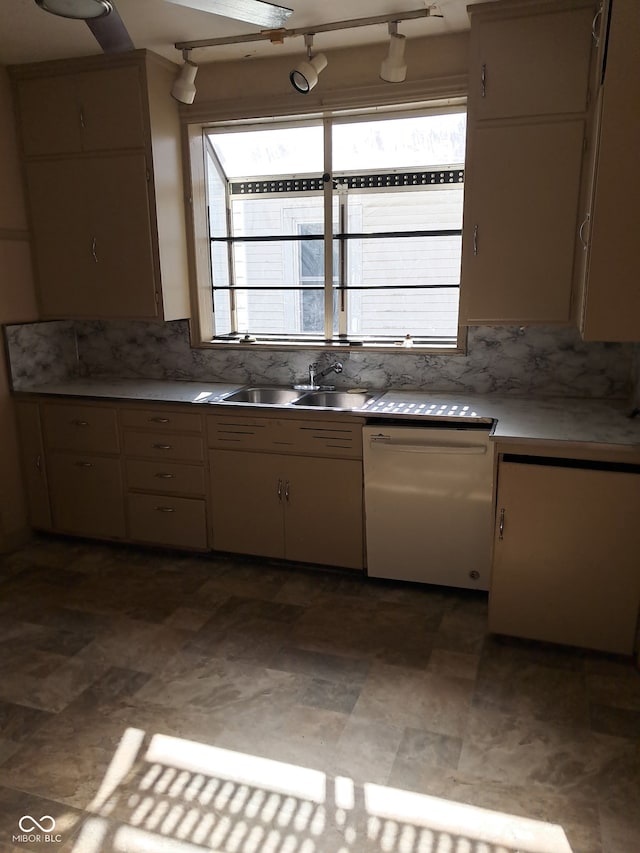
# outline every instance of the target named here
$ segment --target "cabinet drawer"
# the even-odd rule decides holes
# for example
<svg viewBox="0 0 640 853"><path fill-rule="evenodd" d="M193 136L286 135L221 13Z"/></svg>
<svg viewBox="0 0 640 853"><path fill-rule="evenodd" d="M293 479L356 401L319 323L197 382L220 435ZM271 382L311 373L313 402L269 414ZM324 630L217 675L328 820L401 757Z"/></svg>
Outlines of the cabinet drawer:
<svg viewBox="0 0 640 853"><path fill-rule="evenodd" d="M121 409L121 422L124 427L140 428L159 432L169 431L202 432L202 420L199 414L187 412L178 412L159 408L155 409Z"/></svg>
<svg viewBox="0 0 640 853"><path fill-rule="evenodd" d="M127 459L125 464L127 487L131 489L167 493L175 493L189 495L203 495L205 491L205 475L203 466L182 463L150 461Z"/></svg>
<svg viewBox="0 0 640 853"><path fill-rule="evenodd" d="M130 430L124 430L124 451L127 456L134 456L202 462L204 450L202 437L197 436L168 434L161 432L137 432Z"/></svg>
<svg viewBox="0 0 640 853"><path fill-rule="evenodd" d="M123 484L119 459L85 454L54 452L48 458L49 485L54 529L61 532L108 538L125 538Z"/></svg>
<svg viewBox="0 0 640 853"><path fill-rule="evenodd" d="M43 407L45 443L48 447L61 450L88 451L103 453L118 453L119 446L116 410L108 408L47 403Z"/></svg>
<svg viewBox="0 0 640 853"><path fill-rule="evenodd" d="M205 504L204 500L184 498L171 498L164 496L129 494L128 500L129 537L135 541L201 550L207 550L207 532Z"/></svg>

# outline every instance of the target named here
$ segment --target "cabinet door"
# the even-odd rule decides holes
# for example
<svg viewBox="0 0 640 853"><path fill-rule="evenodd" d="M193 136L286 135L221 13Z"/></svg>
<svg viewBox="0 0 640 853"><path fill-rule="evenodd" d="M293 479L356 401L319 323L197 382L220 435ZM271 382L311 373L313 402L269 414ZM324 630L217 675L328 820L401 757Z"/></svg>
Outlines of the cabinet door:
<svg viewBox="0 0 640 853"><path fill-rule="evenodd" d="M87 229L85 206L85 192L78 162L59 160L51 162L38 161L27 164L27 180L33 236L33 244L41 315L45 319L57 317L91 316L92 299L91 278L91 236Z"/></svg>
<svg viewBox="0 0 640 853"><path fill-rule="evenodd" d="M275 455L236 451L217 451L210 451L211 499L214 549L272 557L284 557L284 487L282 457Z"/></svg>
<svg viewBox="0 0 640 853"><path fill-rule="evenodd" d="M82 161L86 194L88 239L91 246L93 297L92 316L100 318L155 318L159 314L155 283L155 265L151 229L146 158L143 154L119 155L111 157L97 157Z"/></svg>
<svg viewBox="0 0 640 853"><path fill-rule="evenodd" d="M640 515L640 475L630 473L501 462L499 470L498 501L498 527L495 540L493 573L489 601L489 628L494 632L627 654L632 654L640 599L640 573L638 569L637 526Z"/></svg>
<svg viewBox="0 0 640 853"><path fill-rule="evenodd" d="M583 142L584 122L577 120L536 124L523 124L476 128L470 145L464 215L460 321L464 323L568 322L570 318L574 252Z"/></svg>
<svg viewBox="0 0 640 853"><path fill-rule="evenodd" d="M19 80L16 88L23 149L25 155L31 156L81 152L82 144L81 110L79 102L75 75L66 74Z"/></svg>
<svg viewBox="0 0 640 853"><path fill-rule="evenodd" d="M591 30L595 9L594 4L583 4L582 8L556 10L546 14L493 18L493 11L489 6L489 16L485 19L471 11L472 26L470 72L470 98L475 119L483 119L582 112L586 109L592 37Z"/></svg>
<svg viewBox="0 0 640 853"><path fill-rule="evenodd" d="M363 492L362 465L360 461L295 457L285 459L285 517L286 521L285 556L288 560L302 561L360 569L363 565Z"/></svg>
<svg viewBox="0 0 640 853"><path fill-rule="evenodd" d="M600 118L594 193L592 201L587 266L587 283L582 335L587 340L610 341L640 341L640 288L638 284L638 235L640 231L640 213L638 207L640 192L640 166L637 159L640 146L640 76L638 69L640 58L640 16L636 0L616 0L612 5Z"/></svg>
<svg viewBox="0 0 640 853"><path fill-rule="evenodd" d="M103 538L125 538L124 492L119 459L61 452L51 452L48 458L49 484L54 528L60 532Z"/></svg>
<svg viewBox="0 0 640 853"><path fill-rule="evenodd" d="M78 97L81 109L82 129L82 150L89 152L104 151L131 148L140 148L144 146L144 106L142 96L141 66L136 65L103 70L81 72L78 76Z"/></svg>

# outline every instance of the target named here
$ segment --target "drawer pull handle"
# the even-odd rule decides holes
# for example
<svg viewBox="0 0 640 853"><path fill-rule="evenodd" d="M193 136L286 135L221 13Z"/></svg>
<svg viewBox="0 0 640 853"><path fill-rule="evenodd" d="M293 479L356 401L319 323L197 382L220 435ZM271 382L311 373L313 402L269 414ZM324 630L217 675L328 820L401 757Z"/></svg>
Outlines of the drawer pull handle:
<svg viewBox="0 0 640 853"><path fill-rule="evenodd" d="M277 490L277 495L280 502L282 499L282 485L283 487L282 479L278 479Z"/></svg>
<svg viewBox="0 0 640 853"><path fill-rule="evenodd" d="M160 417L159 416L155 417L149 418L149 421L153 423L163 424L167 424L170 423L170 419L165 417Z"/></svg>
<svg viewBox="0 0 640 853"><path fill-rule="evenodd" d="M482 98L486 98L486 87L487 79L486 68L486 64L482 64L481 69L481 94Z"/></svg>
<svg viewBox="0 0 640 853"><path fill-rule="evenodd" d="M290 497L290 484L288 480L287 480L285 484L285 498L287 502L289 501Z"/></svg>
<svg viewBox="0 0 640 853"><path fill-rule="evenodd" d="M77 466L83 468L91 468L93 467L93 463L80 461L76 463Z"/></svg>
<svg viewBox="0 0 640 853"><path fill-rule="evenodd" d="M160 512L167 513L173 513L176 511L175 508L167 506L156 506L155 509Z"/></svg>
<svg viewBox="0 0 640 853"><path fill-rule="evenodd" d="M151 446L155 449L166 451L167 450L171 450L173 445L156 443Z"/></svg>
<svg viewBox="0 0 640 853"><path fill-rule="evenodd" d="M41 454L37 454L35 462L35 466L38 472L42 474L42 459Z"/></svg>
<svg viewBox="0 0 640 853"><path fill-rule="evenodd" d="M72 424L78 427L88 427L89 423L88 422L84 420L77 419L72 421Z"/></svg>
<svg viewBox="0 0 640 853"><path fill-rule="evenodd" d="M167 479L171 479L175 478L175 474L169 473L159 472L154 475L156 478Z"/></svg>
<svg viewBox="0 0 640 853"><path fill-rule="evenodd" d="M500 512L499 531L499 540L503 540L504 536L505 520L505 508L502 508Z"/></svg>

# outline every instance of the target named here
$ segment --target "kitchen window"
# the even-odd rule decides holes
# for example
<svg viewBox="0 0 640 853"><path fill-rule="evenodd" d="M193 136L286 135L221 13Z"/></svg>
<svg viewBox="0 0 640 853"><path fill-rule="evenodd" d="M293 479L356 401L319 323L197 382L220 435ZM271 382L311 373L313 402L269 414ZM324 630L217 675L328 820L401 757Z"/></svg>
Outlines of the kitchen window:
<svg viewBox="0 0 640 853"><path fill-rule="evenodd" d="M461 107L444 110L314 118L280 123L218 125L203 128L205 219L209 282L199 285L200 303L207 288L210 301L212 342L236 342L245 338L275 344L397 346L408 339L413 345L449 349L457 347L466 115Z"/></svg>

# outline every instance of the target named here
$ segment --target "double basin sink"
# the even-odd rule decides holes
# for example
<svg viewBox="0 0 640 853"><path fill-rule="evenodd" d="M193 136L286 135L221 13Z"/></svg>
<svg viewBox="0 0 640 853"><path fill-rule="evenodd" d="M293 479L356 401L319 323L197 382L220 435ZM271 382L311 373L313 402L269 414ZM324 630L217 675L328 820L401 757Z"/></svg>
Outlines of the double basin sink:
<svg viewBox="0 0 640 853"><path fill-rule="evenodd" d="M308 407L342 410L360 409L375 397L373 393L359 389L354 391L330 390L321 389L317 390L301 390L289 388L259 386L243 388L224 397L221 402L226 403L241 404Z"/></svg>

